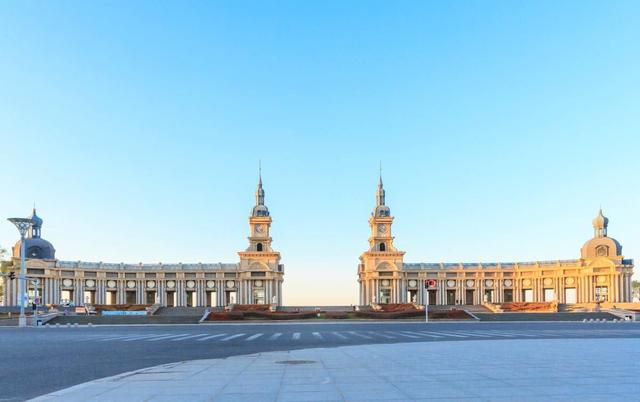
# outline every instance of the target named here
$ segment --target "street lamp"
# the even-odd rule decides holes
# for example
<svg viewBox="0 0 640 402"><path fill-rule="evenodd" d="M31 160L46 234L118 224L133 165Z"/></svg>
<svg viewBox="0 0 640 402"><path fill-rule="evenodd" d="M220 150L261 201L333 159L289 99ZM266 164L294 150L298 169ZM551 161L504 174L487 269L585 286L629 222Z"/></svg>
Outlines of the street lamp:
<svg viewBox="0 0 640 402"><path fill-rule="evenodd" d="M29 229L34 222L31 218L9 218L7 219L18 228L21 238L20 246L21 248L20 253L21 265L19 279L20 306L19 327L26 327L25 305L26 291L26 278L25 255L26 250L25 243L25 237Z"/></svg>

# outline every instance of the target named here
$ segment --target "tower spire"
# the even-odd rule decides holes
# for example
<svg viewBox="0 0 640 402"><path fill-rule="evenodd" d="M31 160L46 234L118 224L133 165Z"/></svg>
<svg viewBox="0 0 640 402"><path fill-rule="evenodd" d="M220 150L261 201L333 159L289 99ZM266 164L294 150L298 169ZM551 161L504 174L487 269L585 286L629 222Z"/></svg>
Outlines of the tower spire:
<svg viewBox="0 0 640 402"><path fill-rule="evenodd" d="M378 187L376 195L376 206L381 206L385 205L385 191L383 187L382 174L382 168L381 163L380 161L379 174L379 180Z"/></svg>
<svg viewBox="0 0 640 402"><path fill-rule="evenodd" d="M265 195L263 188L261 174L261 161L259 161L259 179L256 191L256 205L264 205L264 201Z"/></svg>

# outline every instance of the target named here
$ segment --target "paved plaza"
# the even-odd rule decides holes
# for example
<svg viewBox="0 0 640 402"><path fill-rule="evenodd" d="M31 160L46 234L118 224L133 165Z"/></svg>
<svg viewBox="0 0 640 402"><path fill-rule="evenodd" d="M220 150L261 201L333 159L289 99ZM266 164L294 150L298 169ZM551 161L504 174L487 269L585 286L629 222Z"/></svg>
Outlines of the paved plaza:
<svg viewBox="0 0 640 402"><path fill-rule="evenodd" d="M640 374L640 340L635 338L613 339L505 339L501 340L422 342L364 345L268 352L217 359L197 360L166 364L89 382L39 397L35 401L178 401L392 401L423 400L544 401L631 401L640 399L640 384L637 379Z"/></svg>

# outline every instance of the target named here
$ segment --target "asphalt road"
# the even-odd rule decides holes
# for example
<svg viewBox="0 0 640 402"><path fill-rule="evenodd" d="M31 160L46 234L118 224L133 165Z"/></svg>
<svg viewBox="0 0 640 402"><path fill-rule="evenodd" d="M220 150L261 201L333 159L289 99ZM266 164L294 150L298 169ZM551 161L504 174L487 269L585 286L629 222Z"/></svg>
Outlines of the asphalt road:
<svg viewBox="0 0 640 402"><path fill-rule="evenodd" d="M137 369L178 361L209 358L216 358L267 351L364 344L502 339L612 338L640 338L640 323L584 323L580 322L546 323L535 322L521 323L430 323L414 322L356 323L328 322L324 323L282 323L136 326L53 327L36 329L0 328L0 401L20 401L80 383Z"/></svg>

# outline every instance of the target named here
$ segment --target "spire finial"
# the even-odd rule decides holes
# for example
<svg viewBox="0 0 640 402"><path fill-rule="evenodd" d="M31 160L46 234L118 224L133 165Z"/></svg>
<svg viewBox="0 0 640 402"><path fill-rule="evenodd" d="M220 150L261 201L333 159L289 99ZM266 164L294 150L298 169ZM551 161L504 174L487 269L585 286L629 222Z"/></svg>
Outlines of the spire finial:
<svg viewBox="0 0 640 402"><path fill-rule="evenodd" d="M262 184L261 175L261 160L259 160L259 183Z"/></svg>
<svg viewBox="0 0 640 402"><path fill-rule="evenodd" d="M382 185L382 163L380 159L379 164L379 185Z"/></svg>

